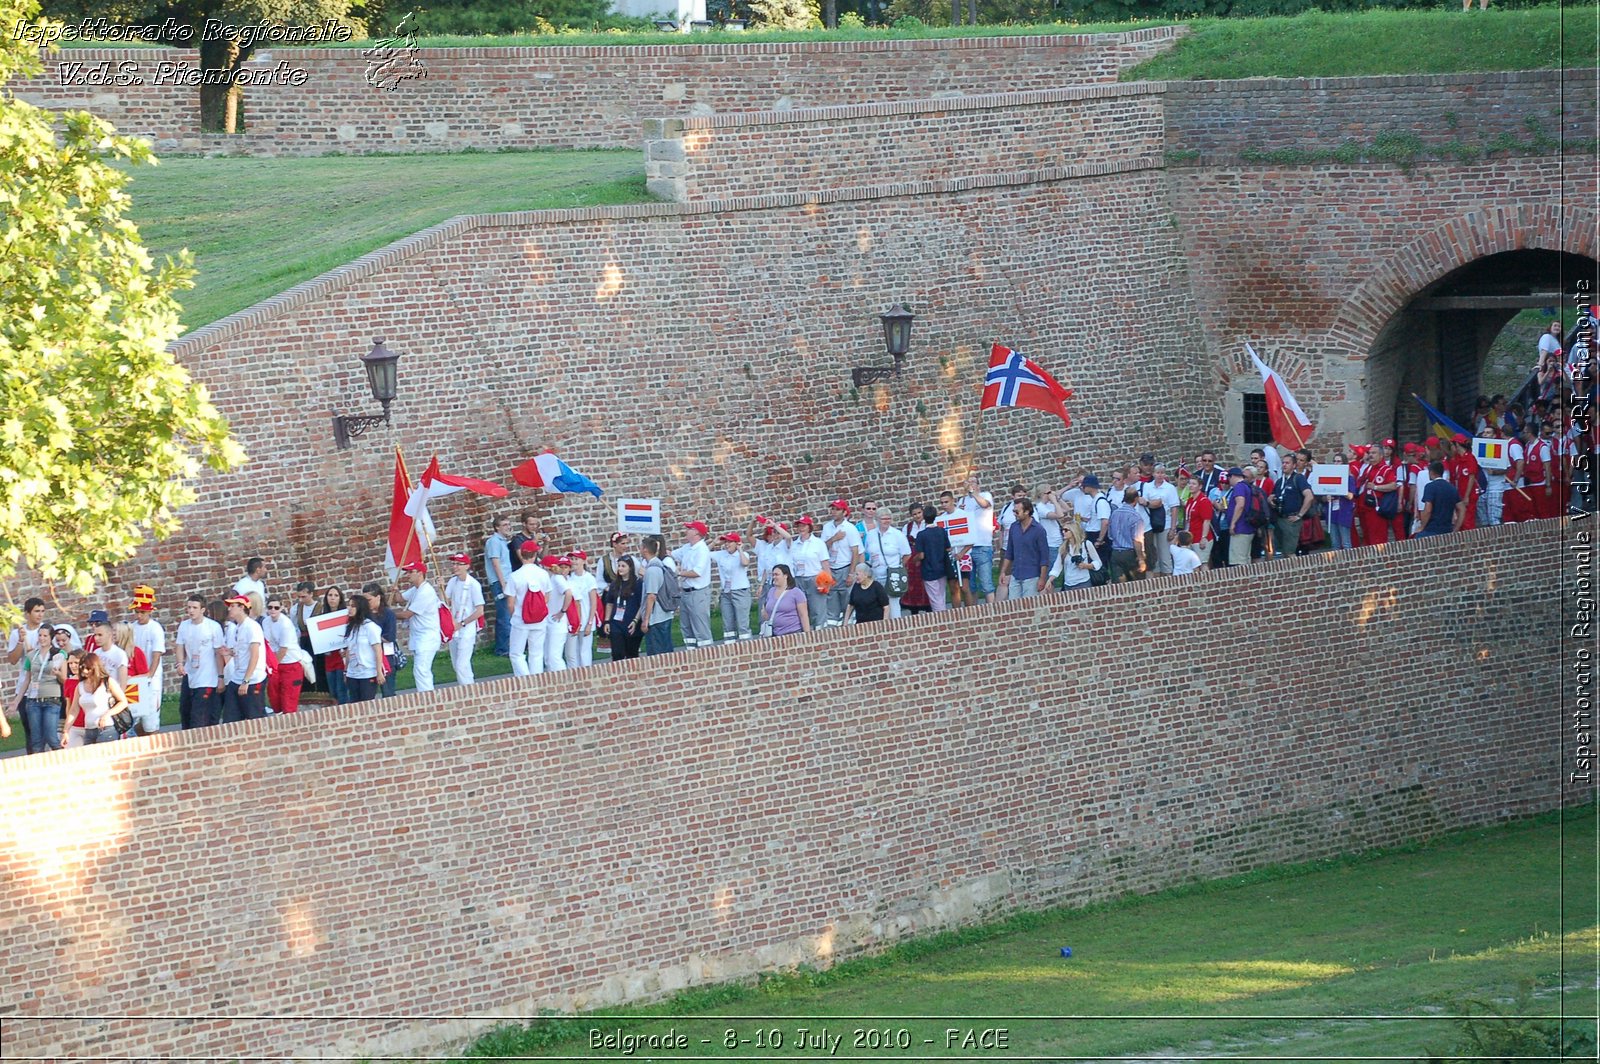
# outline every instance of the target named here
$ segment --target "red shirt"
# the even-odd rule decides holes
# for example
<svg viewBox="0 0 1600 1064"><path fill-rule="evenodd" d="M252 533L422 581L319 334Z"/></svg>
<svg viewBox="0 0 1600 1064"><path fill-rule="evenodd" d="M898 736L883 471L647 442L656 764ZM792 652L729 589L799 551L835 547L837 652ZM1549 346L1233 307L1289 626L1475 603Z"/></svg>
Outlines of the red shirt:
<svg viewBox="0 0 1600 1064"><path fill-rule="evenodd" d="M1188 530L1194 538L1194 542L1199 543L1210 539L1214 536L1211 522L1215 513L1213 504L1204 493L1196 492L1185 505Z"/></svg>

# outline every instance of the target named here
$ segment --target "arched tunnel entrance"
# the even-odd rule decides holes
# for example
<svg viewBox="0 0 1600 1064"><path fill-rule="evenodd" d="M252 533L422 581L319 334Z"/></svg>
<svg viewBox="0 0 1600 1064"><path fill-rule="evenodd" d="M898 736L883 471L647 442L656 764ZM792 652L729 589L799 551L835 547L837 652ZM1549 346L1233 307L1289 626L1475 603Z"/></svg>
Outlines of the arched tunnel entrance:
<svg viewBox="0 0 1600 1064"><path fill-rule="evenodd" d="M1367 423L1374 436L1392 435L1398 439L1414 439L1427 434L1424 416L1410 395L1417 394L1469 429L1474 402L1484 389L1484 359L1500 333L1522 311L1553 308L1567 331L1577 315L1577 295L1595 292L1600 280L1600 264L1584 255L1540 249L1524 249L1488 255L1461 266L1424 287L1381 330L1368 352L1366 377ZM1534 366L1535 349L1528 346L1525 370Z"/></svg>

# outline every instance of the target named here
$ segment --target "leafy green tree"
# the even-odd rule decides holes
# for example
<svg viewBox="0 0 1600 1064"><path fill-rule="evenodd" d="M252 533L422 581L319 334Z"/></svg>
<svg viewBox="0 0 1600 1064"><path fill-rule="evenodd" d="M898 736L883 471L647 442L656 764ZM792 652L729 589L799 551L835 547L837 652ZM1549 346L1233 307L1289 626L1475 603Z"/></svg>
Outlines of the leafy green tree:
<svg viewBox="0 0 1600 1064"><path fill-rule="evenodd" d="M823 25L817 0L750 0L749 7L752 25L761 28L798 30L814 28Z"/></svg>
<svg viewBox="0 0 1600 1064"><path fill-rule="evenodd" d="M202 82L199 88L201 129L208 132L238 132L241 89L235 80L240 69L261 45L271 48L275 42L257 42L247 32L263 24L280 27L319 26L328 18L363 31L351 18L352 0L46 0L45 14L62 19L104 18L115 25L159 28L162 32L152 35L157 43L198 47ZM215 32L217 27L228 27L232 33Z"/></svg>
<svg viewBox="0 0 1600 1064"><path fill-rule="evenodd" d="M166 350L181 329L174 290L189 283L188 260L155 266L126 217L128 175L120 164L155 162L145 141L117 136L110 125L83 112L47 112L16 100L4 84L15 75L39 72L37 48L8 34L0 42L0 581L8 581L22 564L82 595L91 593L111 565L130 558L147 534L166 535L178 526L177 511L196 497L189 485L203 461L218 470L234 467L245 457L205 392ZM7 27L37 15L37 0L0 0L0 16Z"/></svg>

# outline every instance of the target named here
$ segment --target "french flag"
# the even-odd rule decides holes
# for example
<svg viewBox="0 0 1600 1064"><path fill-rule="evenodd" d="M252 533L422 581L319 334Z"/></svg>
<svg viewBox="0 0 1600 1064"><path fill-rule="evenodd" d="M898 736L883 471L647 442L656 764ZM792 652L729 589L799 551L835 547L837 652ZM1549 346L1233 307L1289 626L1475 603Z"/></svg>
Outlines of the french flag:
<svg viewBox="0 0 1600 1064"><path fill-rule="evenodd" d="M549 450L512 469L512 476L517 483L540 490L548 494L575 494L586 493L598 498L603 494L602 489L591 480L578 473L559 459L554 452Z"/></svg>

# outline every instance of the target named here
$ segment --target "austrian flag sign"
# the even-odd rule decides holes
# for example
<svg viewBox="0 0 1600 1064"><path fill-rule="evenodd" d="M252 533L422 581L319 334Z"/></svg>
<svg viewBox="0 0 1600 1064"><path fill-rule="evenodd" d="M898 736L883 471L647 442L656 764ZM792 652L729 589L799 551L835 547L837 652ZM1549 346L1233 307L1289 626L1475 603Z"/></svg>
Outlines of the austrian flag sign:
<svg viewBox="0 0 1600 1064"><path fill-rule="evenodd" d="M339 649L344 645L346 628L349 618L345 611L338 611L308 618L307 624L314 654L325 654Z"/></svg>

